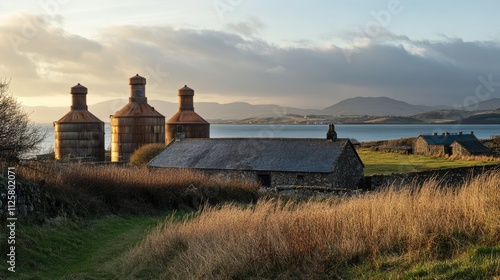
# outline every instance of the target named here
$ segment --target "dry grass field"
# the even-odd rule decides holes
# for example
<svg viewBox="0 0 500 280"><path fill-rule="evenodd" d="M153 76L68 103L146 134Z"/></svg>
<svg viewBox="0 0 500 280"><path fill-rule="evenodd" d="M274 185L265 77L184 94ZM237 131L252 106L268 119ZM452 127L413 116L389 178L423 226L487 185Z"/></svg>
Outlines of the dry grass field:
<svg viewBox="0 0 500 280"><path fill-rule="evenodd" d="M28 167L22 165L17 168L18 173L28 181L39 182L44 182L44 188L48 190L71 207L77 216L102 215L109 213L130 214L145 214L174 209L196 210L206 204L217 204L229 201L245 203L257 200L257 191L259 187L256 182L222 178L182 169L176 170L153 169L132 167L88 165L82 164L72 164L64 165L47 163Z"/></svg>
<svg viewBox="0 0 500 280"><path fill-rule="evenodd" d="M500 171L485 174L453 189L443 189L434 181L428 181L420 190L410 191L408 187L398 191L392 189L352 198L302 202L271 200L260 201L255 205L244 207L233 205L210 207L182 222L167 220L150 233L144 240L124 257L123 268L133 277L141 278L188 279L329 279L393 277L413 278L426 275L425 269L412 271L410 267L433 260L438 261L459 257L471 248L491 248L491 256L480 266L470 262L472 257L447 270L444 279L487 279L495 275L500 275ZM369 267L361 269L367 262Z"/></svg>

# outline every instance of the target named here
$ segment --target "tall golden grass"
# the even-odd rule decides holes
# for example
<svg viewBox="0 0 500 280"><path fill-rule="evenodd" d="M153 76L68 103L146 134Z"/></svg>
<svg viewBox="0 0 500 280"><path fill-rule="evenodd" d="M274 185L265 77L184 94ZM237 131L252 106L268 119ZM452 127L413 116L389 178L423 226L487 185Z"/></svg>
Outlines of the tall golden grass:
<svg viewBox="0 0 500 280"><path fill-rule="evenodd" d="M108 213L151 213L170 209L197 210L205 204L215 204L228 201L245 203L257 200L258 183L249 181L222 178L184 169L154 169L131 167L72 164L65 165L45 163L33 166L19 166L17 170L19 175L30 181L44 182L42 187L58 197L77 215L100 215Z"/></svg>
<svg viewBox="0 0 500 280"><path fill-rule="evenodd" d="M475 156L471 155L472 156L458 155L445 155L444 157L447 159L451 160L455 160L474 161L482 161L499 162L500 164L500 157L492 156L480 155Z"/></svg>
<svg viewBox="0 0 500 280"><path fill-rule="evenodd" d="M358 197L323 201L310 201L301 203L276 200L260 201L255 205L244 208L233 205L208 208L181 223L170 219L152 231L142 243L129 252L123 265L125 270L136 276L175 279L236 279L256 277L289 279L339 277L337 273L347 266L368 260L377 269L379 256L396 254L410 261L450 257L464 249L470 243L487 245L498 244L500 240L500 172L494 171L470 180L463 185L455 188L441 188L436 180L426 182L421 188L396 186L387 190Z"/></svg>

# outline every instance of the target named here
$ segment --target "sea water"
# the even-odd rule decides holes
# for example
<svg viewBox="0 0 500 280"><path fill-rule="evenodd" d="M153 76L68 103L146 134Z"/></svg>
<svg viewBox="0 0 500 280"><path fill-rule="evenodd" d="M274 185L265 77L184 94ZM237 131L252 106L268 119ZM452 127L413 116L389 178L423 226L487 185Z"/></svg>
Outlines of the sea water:
<svg viewBox="0 0 500 280"><path fill-rule="evenodd" d="M500 135L500 125L496 124L386 124L336 124L335 128L339 138L347 138L354 139L360 142L395 139L414 137L423 134L429 134L436 133L441 134L446 132L457 133L461 131L469 134L472 130L476 136L482 139L489 138L493 135ZM328 129L328 125L255 125L215 124L211 124L210 129L210 138L326 138L326 134ZM41 146L40 153L52 151L54 147L54 133L52 125L39 125L41 129L47 132L47 137ZM110 123L105 123L105 146L108 150L110 146Z"/></svg>

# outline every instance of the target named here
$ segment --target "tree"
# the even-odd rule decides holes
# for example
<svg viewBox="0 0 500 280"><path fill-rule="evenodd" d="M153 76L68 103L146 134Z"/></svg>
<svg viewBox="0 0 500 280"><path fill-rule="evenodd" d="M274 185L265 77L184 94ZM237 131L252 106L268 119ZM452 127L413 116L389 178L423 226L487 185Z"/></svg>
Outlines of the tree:
<svg viewBox="0 0 500 280"><path fill-rule="evenodd" d="M38 150L38 145L43 141L46 136L46 133L42 132L41 128L36 126L29 118L29 114L25 112L9 90L10 81L0 79L0 158L7 160L13 160L17 161L22 156Z"/></svg>

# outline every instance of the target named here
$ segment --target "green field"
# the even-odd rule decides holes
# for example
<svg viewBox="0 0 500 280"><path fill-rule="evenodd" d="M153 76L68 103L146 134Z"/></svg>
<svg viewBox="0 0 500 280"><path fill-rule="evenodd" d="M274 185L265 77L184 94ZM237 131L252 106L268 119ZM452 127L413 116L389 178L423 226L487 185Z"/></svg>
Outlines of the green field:
<svg viewBox="0 0 500 280"><path fill-rule="evenodd" d="M500 161L495 162L491 161L453 160L447 159L443 157L434 157L419 155L409 155L393 153L363 150L357 151L365 166L365 175L368 176L375 174L383 174L400 173L420 171L432 169L452 168L459 167L474 166L496 164L500 163Z"/></svg>

